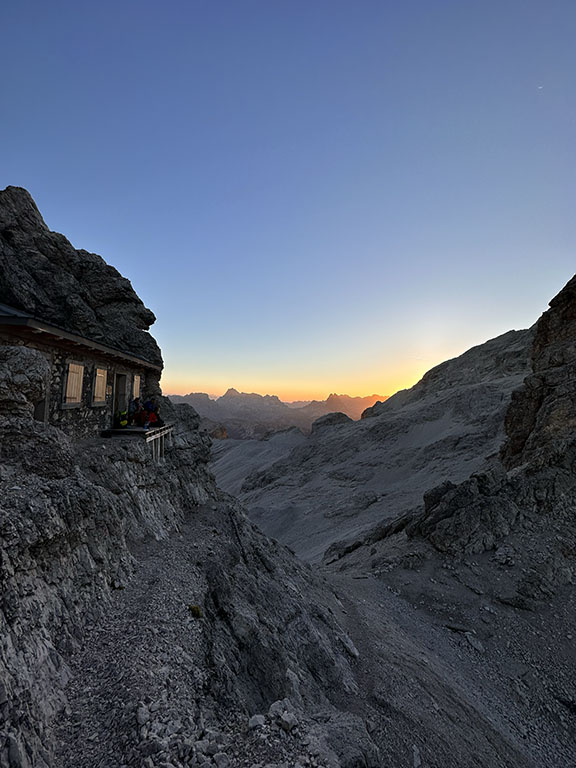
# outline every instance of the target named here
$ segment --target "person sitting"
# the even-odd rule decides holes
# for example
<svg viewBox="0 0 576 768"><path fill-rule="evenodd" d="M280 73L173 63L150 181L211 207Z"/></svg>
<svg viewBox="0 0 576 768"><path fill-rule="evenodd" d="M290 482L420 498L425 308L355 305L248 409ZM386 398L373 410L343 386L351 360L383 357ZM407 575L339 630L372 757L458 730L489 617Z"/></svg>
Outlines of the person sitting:
<svg viewBox="0 0 576 768"><path fill-rule="evenodd" d="M126 410L120 410L115 413L113 419L113 427L116 429L122 429L128 427L128 414Z"/></svg>
<svg viewBox="0 0 576 768"><path fill-rule="evenodd" d="M156 419L156 427L160 427L164 426L164 422L161 418L159 412L159 406L156 406L154 413L155 413Z"/></svg>
<svg viewBox="0 0 576 768"><path fill-rule="evenodd" d="M149 426L160 427L165 425L159 414L159 407L155 398L153 397L148 400L144 403L144 407L146 415L145 427Z"/></svg>
<svg viewBox="0 0 576 768"><path fill-rule="evenodd" d="M137 397L130 403L128 411L128 420L130 425L137 424L144 422L140 415L143 413L143 407L139 397Z"/></svg>
<svg viewBox="0 0 576 768"><path fill-rule="evenodd" d="M147 414L143 407L140 404L140 407L134 416L134 424L139 427L143 427L146 419Z"/></svg>

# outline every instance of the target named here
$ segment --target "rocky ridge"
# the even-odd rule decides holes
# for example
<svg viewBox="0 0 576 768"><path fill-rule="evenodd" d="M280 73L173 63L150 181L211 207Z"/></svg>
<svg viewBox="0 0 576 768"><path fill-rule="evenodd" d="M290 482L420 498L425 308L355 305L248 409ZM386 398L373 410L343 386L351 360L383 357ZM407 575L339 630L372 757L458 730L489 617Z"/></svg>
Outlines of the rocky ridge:
<svg viewBox="0 0 576 768"><path fill-rule="evenodd" d="M417 509L370 534L370 541L404 532L409 538L423 538L442 552L477 554L495 549L500 541L517 531L538 529L537 541L541 544L548 538L544 529L559 522L558 540L564 542L558 548L557 577L566 584L571 582L571 564L560 555L564 548L569 556L572 549L570 541L574 534L572 512L576 499L576 443L574 435L576 398L576 276L550 303L550 308L538 322L531 349L532 372L513 394L505 415L506 438L499 455L491 457L485 472L473 474L460 485L447 481L425 493L423 509ZM548 568L548 590L554 577Z"/></svg>

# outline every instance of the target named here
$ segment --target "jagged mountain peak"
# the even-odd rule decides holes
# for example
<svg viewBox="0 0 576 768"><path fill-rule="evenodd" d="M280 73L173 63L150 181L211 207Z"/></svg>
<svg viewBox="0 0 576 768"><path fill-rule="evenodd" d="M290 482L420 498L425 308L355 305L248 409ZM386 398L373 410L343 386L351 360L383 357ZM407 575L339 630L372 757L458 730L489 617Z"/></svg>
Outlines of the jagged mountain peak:
<svg viewBox="0 0 576 768"><path fill-rule="evenodd" d="M209 400L206 394L192 393L185 396L171 396L175 402L187 402L195 408L201 416L216 421L226 427L227 434L232 438L263 437L274 431L293 426L309 432L313 422L329 413L342 412L352 419L359 419L365 409L379 399L387 399L383 396L353 397L333 393L324 401L317 401L287 404L276 395L241 392L234 388L229 388L224 394L215 400Z"/></svg>
<svg viewBox="0 0 576 768"><path fill-rule="evenodd" d="M0 229L15 235L18 231L35 230L49 230L31 194L25 188L16 186L7 186L4 190L0 190Z"/></svg>
<svg viewBox="0 0 576 768"><path fill-rule="evenodd" d="M232 387L228 388L226 392L221 396L222 398L231 397L236 397L241 396L241 393L236 389Z"/></svg>

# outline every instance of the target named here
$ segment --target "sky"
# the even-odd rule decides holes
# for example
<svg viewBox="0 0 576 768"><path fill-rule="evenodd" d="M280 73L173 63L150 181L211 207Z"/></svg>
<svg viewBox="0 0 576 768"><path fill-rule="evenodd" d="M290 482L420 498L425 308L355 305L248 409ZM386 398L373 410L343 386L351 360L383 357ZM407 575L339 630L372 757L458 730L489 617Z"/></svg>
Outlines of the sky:
<svg viewBox="0 0 576 768"><path fill-rule="evenodd" d="M125 275L158 319L151 331L162 347L166 366L161 384L166 393L223 392L229 387L292 399L325 398L330 392L387 395L414 383L429 368L507 330L529 327L576 270L576 2L567 0L189 0L98 2L21 0L1 7L0 189L10 184L28 188L50 228L65 234L76 247L99 253Z"/></svg>

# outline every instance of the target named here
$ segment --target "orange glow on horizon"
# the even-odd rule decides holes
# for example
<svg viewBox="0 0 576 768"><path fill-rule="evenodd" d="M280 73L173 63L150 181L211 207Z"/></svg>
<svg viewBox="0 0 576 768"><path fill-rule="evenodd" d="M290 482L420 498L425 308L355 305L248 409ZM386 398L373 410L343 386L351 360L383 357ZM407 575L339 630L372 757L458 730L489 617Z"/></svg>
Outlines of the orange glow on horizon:
<svg viewBox="0 0 576 768"><path fill-rule="evenodd" d="M234 379L232 371L223 381L221 375L210 377L205 375L201 377L181 372L173 372L168 368L162 378L161 387L165 394L184 395L190 393L206 393L213 397L219 397L232 387L240 392L276 395L281 401L290 402L304 400L325 400L331 393L344 394L354 397L365 397L375 394L388 397L398 391L413 386L435 363L415 358L406 361L394 371L373 371L359 372L357 376L344 376L333 382L297 380L287 381L269 380L266 376Z"/></svg>

